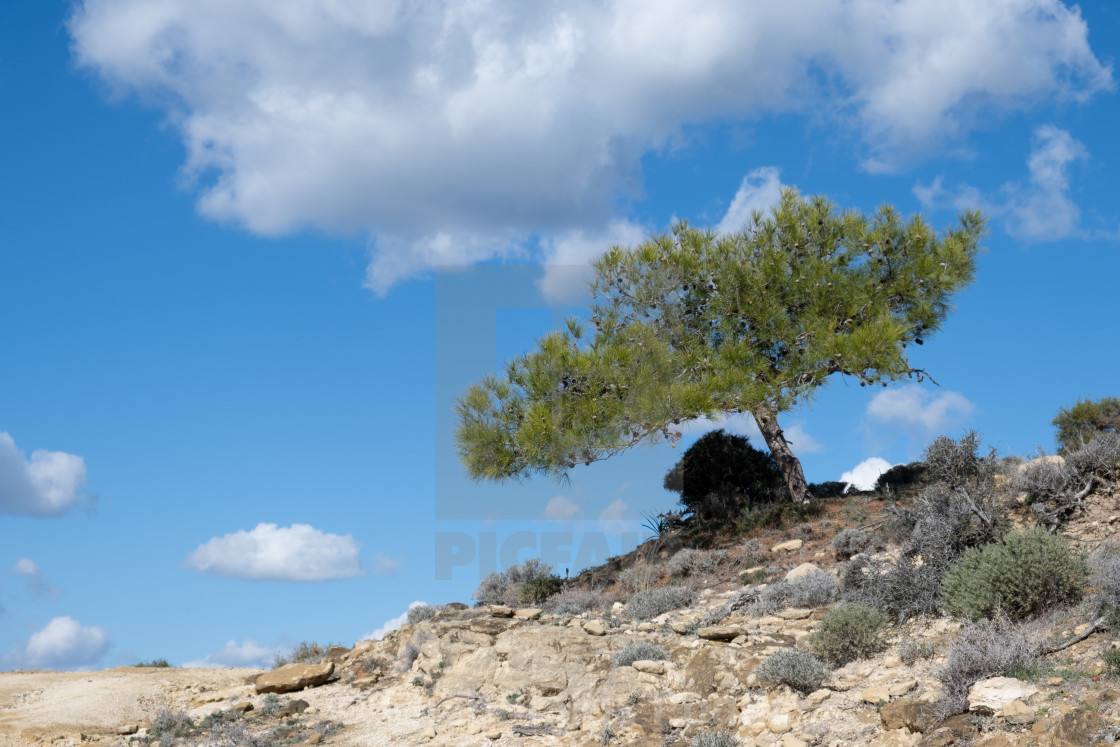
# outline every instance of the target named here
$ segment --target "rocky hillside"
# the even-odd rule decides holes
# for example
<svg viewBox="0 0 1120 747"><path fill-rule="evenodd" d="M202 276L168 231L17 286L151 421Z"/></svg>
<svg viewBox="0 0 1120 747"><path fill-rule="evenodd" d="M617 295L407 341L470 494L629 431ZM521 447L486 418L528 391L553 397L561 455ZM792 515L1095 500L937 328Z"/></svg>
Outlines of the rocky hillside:
<svg viewBox="0 0 1120 747"><path fill-rule="evenodd" d="M263 745L626 745L718 747L729 745L824 746L1050 745L1072 747L1114 743L1120 733L1120 653L1114 653L1108 615L1098 616L1101 592L1081 578L1078 598L1014 619L1002 615L976 622L934 615L906 615L904 622L844 597L903 564L914 574L935 562L905 553L906 542L873 532L889 518L893 502L879 495L829 500L811 519L783 528L762 528L708 550L685 549L672 532L597 570L598 588L568 588L536 607L444 605L376 642L330 648L318 660L291 664L270 672L239 670L118 669L97 673L8 673L0 675L0 745ZM1064 527L1076 548L1098 549L1120 516L1115 483L1101 482ZM1030 497L1004 479L1009 488L1008 529L1034 523Z"/></svg>

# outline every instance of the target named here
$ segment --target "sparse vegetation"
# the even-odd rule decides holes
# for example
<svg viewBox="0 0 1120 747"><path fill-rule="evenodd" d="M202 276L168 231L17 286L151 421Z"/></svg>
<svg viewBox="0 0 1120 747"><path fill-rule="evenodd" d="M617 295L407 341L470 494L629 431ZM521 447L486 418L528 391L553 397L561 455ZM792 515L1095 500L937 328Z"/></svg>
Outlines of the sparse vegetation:
<svg viewBox="0 0 1120 747"><path fill-rule="evenodd" d="M838 667L855 660L869 658L885 648L883 631L889 620L887 615L879 610L861 604L845 604L829 610L809 639L812 650L833 666Z"/></svg>
<svg viewBox="0 0 1120 747"><path fill-rule="evenodd" d="M665 660L669 658L668 652L656 645L646 641L639 641L626 646L614 656L615 667L631 666L635 661L650 660Z"/></svg>
<svg viewBox="0 0 1120 747"><path fill-rule="evenodd" d="M695 594L692 588L687 586L667 586L639 592L631 597L625 608L625 614L631 618L646 619L689 606L695 598Z"/></svg>
<svg viewBox="0 0 1120 747"><path fill-rule="evenodd" d="M518 589L518 600L520 604L531 605L540 604L560 592L563 586L563 581L556 575L548 574L536 577L520 585Z"/></svg>
<svg viewBox="0 0 1120 747"><path fill-rule="evenodd" d="M994 620L982 620L964 625L950 641L946 665L936 673L942 683L945 694L943 706L948 714L966 710L968 689L976 682L992 676L1023 676L1034 671L1038 667L1041 653L1041 645L1021 627L1004 618Z"/></svg>
<svg viewBox="0 0 1120 747"><path fill-rule="evenodd" d="M524 585L542 578L552 577L552 567L536 558L531 558L518 565L512 566L500 573L491 572L483 579L473 595L474 599L482 604L516 606L520 604L521 589Z"/></svg>
<svg viewBox="0 0 1120 747"><path fill-rule="evenodd" d="M550 613L563 616L573 616L601 609L606 603L600 591L575 587L570 587L551 597L546 601L544 608Z"/></svg>
<svg viewBox="0 0 1120 747"><path fill-rule="evenodd" d="M615 729L608 723L598 734L598 740L600 745L609 745L616 735Z"/></svg>
<svg viewBox="0 0 1120 747"><path fill-rule="evenodd" d="M1056 606L1076 602L1081 598L1088 571L1084 557L1061 535L1051 535L1039 527L1032 530L1009 533L999 541L981 548L969 549L959 563L946 575L943 585L945 608L953 615L973 620L992 616L1001 611L1017 619L1031 617Z"/></svg>
<svg viewBox="0 0 1120 747"><path fill-rule="evenodd" d="M877 536L865 530L857 528L851 528L842 530L834 535L831 541L831 545L838 559L844 560L871 549L876 549L882 544Z"/></svg>
<svg viewBox="0 0 1120 747"><path fill-rule="evenodd" d="M784 685L804 693L808 693L817 690L831 671L826 664L811 653L798 649L784 649L769 656L761 662L756 670L758 681L765 685Z"/></svg>
<svg viewBox="0 0 1120 747"><path fill-rule="evenodd" d="M937 650L936 645L930 641L919 638L907 638L898 647L899 656L907 666L912 666L920 660L932 658Z"/></svg>
<svg viewBox="0 0 1120 747"><path fill-rule="evenodd" d="M314 641L303 641L287 654L283 655L278 654L274 659L273 667L278 668L285 665L293 663L315 664L321 662L327 649Z"/></svg>
<svg viewBox="0 0 1120 747"><path fill-rule="evenodd" d="M728 554L725 549L707 550L685 548L674 554L669 560L666 566L670 576L677 577L691 576L715 572L721 564L726 562Z"/></svg>
<svg viewBox="0 0 1120 747"><path fill-rule="evenodd" d="M142 661L133 666L140 668L168 668L171 666L167 660L163 658L159 658L148 661Z"/></svg>
<svg viewBox="0 0 1120 747"><path fill-rule="evenodd" d="M440 610L436 607L425 604L421 604L410 608L407 613L407 623L414 624L430 619L436 615Z"/></svg>
<svg viewBox="0 0 1120 747"><path fill-rule="evenodd" d="M757 597L747 610L750 614L758 616L773 613L785 608L794 607L802 607L813 608L823 606L835 600L838 593L838 584L832 574L818 570L792 582L780 581L769 585L757 592Z"/></svg>
<svg viewBox="0 0 1120 747"><path fill-rule="evenodd" d="M692 742L692 747L738 747L740 744L739 740L730 732L726 731L712 731L696 735Z"/></svg>

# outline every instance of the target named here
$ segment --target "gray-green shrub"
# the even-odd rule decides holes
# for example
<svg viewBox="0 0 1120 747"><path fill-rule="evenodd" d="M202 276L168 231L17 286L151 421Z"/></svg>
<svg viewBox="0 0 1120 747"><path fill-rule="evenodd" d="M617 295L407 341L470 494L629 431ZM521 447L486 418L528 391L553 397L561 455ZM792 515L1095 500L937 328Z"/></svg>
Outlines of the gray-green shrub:
<svg viewBox="0 0 1120 747"><path fill-rule="evenodd" d="M821 620L809 639L811 649L833 666L838 667L855 660L869 658L885 648L884 629L889 621L886 613L868 606L859 604L845 604L830 610Z"/></svg>
<svg viewBox="0 0 1120 747"><path fill-rule="evenodd" d="M563 590L558 594L549 598L544 605L544 609L553 614L564 616L574 616L602 608L606 603L600 591L575 587L571 587Z"/></svg>
<svg viewBox="0 0 1120 747"><path fill-rule="evenodd" d="M941 702L946 715L961 712L966 708L969 689L978 681L995 676L1022 676L1032 673L1040 664L1041 644L1020 627L1003 618L997 620L982 620L964 625L949 642L946 665L936 673L943 685L945 696Z"/></svg>
<svg viewBox="0 0 1120 747"><path fill-rule="evenodd" d="M912 666L919 660L932 658L937 649L936 645L930 641L918 638L908 638L901 643L898 648L900 658L908 666Z"/></svg>
<svg viewBox="0 0 1120 747"><path fill-rule="evenodd" d="M440 610L434 606L423 604L410 608L407 613L407 622L414 624L430 619L436 615Z"/></svg>
<svg viewBox="0 0 1120 747"><path fill-rule="evenodd" d="M692 742L692 747L738 747L740 744L739 740L730 732L726 731L713 731L696 735Z"/></svg>
<svg viewBox="0 0 1120 747"><path fill-rule="evenodd" d="M703 573L711 573L717 570L720 564L726 561L727 551L723 549L709 550L704 550L689 548L685 548L674 554L668 561L666 567L670 575L674 577L692 576Z"/></svg>
<svg viewBox="0 0 1120 747"><path fill-rule="evenodd" d="M552 576L552 567L536 558L531 558L518 565L514 565L499 573L492 572L482 579L479 586L472 596L477 601L483 604L489 604L513 606L520 604L520 590L523 585L538 578Z"/></svg>
<svg viewBox="0 0 1120 747"><path fill-rule="evenodd" d="M771 614L782 609L792 607L801 607L816 608L830 603L836 599L839 589L836 579L830 573L818 570L792 582L780 581L769 585L759 591L756 599L748 609L749 614L756 615Z"/></svg>
<svg viewBox="0 0 1120 747"><path fill-rule="evenodd" d="M849 528L838 532L831 541L831 545L838 558L845 559L877 547L880 543L876 535L859 528Z"/></svg>
<svg viewBox="0 0 1120 747"><path fill-rule="evenodd" d="M798 649L783 649L762 660L755 673L759 682L765 685L785 685L804 693L812 692L818 689L831 670L825 663L809 652Z"/></svg>
<svg viewBox="0 0 1120 747"><path fill-rule="evenodd" d="M635 661L648 660L665 660L669 658L668 652L658 646L647 641L640 641L627 645L614 656L615 667L631 666Z"/></svg>
<svg viewBox="0 0 1120 747"><path fill-rule="evenodd" d="M945 576L942 592L946 609L953 615L974 620L992 616L999 610L1017 619L1034 616L1055 606L1075 602L1081 598L1088 573L1085 558L1060 534L1052 535L1039 527L1031 530L1008 533L999 541L983 547L968 550L958 564Z"/></svg>
<svg viewBox="0 0 1120 747"><path fill-rule="evenodd" d="M625 613L628 617L642 619L652 618L664 613L689 606L695 598L695 593L691 587L683 586L668 586L639 592L631 597L625 607Z"/></svg>
<svg viewBox="0 0 1120 747"><path fill-rule="evenodd" d="M274 659L273 665L275 669L290 663L315 664L321 662L326 651L326 647L322 646L315 641L303 641L286 655L277 655Z"/></svg>

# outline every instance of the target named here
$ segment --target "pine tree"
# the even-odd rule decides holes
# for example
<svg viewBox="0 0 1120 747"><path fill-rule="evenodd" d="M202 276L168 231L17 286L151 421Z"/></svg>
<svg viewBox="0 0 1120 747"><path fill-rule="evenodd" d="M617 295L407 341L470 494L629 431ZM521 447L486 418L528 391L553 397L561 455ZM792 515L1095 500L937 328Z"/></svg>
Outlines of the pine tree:
<svg viewBox="0 0 1120 747"><path fill-rule="evenodd" d="M889 205L870 215L840 210L824 197L805 198L788 188L769 215L756 212L740 232L723 235L682 224L633 248L613 247L593 263L591 335L576 321L540 340L537 350L508 362L502 376L490 375L468 389L459 400L456 438L460 455L472 479L504 480L541 474L560 476L576 466L607 458L642 442L681 437L675 426L693 418L751 412L782 473L794 501L809 499L803 471L778 423L778 414L802 405L833 374L852 376L863 386L928 374L909 365L906 355L907 344L923 344L948 315L950 295L971 283L985 219L977 212L964 212L957 226L939 237L919 216L906 221Z"/></svg>

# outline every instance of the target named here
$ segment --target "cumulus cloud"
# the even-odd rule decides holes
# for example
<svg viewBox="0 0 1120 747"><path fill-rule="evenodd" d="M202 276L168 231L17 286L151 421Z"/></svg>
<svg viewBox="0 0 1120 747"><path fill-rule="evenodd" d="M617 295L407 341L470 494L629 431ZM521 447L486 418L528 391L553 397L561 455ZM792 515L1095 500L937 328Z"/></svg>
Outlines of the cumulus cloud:
<svg viewBox="0 0 1120 747"><path fill-rule="evenodd" d="M402 564L400 558L391 556L387 554L378 552L373 557L374 564L373 570L376 575L392 575L398 572Z"/></svg>
<svg viewBox="0 0 1120 747"><path fill-rule="evenodd" d="M52 585L36 563L28 558L19 558L8 573L26 577L28 589L35 596L55 598L59 596L60 590Z"/></svg>
<svg viewBox="0 0 1120 747"><path fill-rule="evenodd" d="M112 645L110 635L99 627L84 627L68 616L54 618L42 629L32 634L26 643L0 657L5 669L75 669L96 664Z"/></svg>
<svg viewBox="0 0 1120 747"><path fill-rule="evenodd" d="M720 233L732 233L740 229L751 220L752 214L756 211L765 213L779 201L782 187L778 169L774 167L762 167L752 171L744 178L725 215L715 229Z"/></svg>
<svg viewBox="0 0 1120 747"><path fill-rule="evenodd" d="M165 112L187 149L183 175L197 186L201 214L268 236L310 227L338 233L369 233L373 258L367 283L377 291L433 263L475 261L513 251L531 236L559 236L570 230L606 231L620 196L640 194L640 158L651 151L686 144L690 125L750 120L772 113L834 118L862 141L867 169L889 170L963 135L976 123L1050 99L1081 101L1113 86L1112 72L1094 56L1079 9L1056 0L979 3L968 0L754 3L708 0L693 3L580 0L564 3L524 3L513 0L356 3L333 0L78 0L67 23L75 60L121 95L136 94Z"/></svg>
<svg viewBox="0 0 1120 747"><path fill-rule="evenodd" d="M234 577L248 580L315 581L350 578L361 574L359 546L351 535L338 535L326 533L304 523L282 528L270 523L260 523L251 531L243 530L212 539L195 549L186 560L187 566L209 575Z"/></svg>
<svg viewBox="0 0 1120 747"><path fill-rule="evenodd" d="M8 432L0 432L0 513L34 516L57 516L65 513L75 506L82 497L87 475L85 462L82 457L66 453L39 449L34 451L28 460Z"/></svg>
<svg viewBox="0 0 1120 747"><path fill-rule="evenodd" d="M610 222L603 231L570 230L554 237L545 238L541 243L544 254L543 259L546 264L543 275L538 281L538 287L543 297L551 303L557 304L581 302L586 303L589 299L587 285L595 276L589 263L613 246L634 247L645 239L649 232L640 225L625 220L616 220Z"/></svg>
<svg viewBox="0 0 1120 747"><path fill-rule="evenodd" d="M934 391L915 384L909 384L895 388L889 388L876 395L868 405L867 414L871 419L887 424L899 426L918 435L925 435L942 432L966 419L975 409L974 404L957 391Z"/></svg>
<svg viewBox="0 0 1120 747"><path fill-rule="evenodd" d="M719 428L728 432L748 437L755 448L766 449L765 441L753 416L748 413L733 413L725 416L713 418L702 418L686 421L679 427L681 433L687 435L698 435ZM783 428L783 432L792 449L797 453L817 453L823 451L823 446L808 432L803 424L795 422Z"/></svg>
<svg viewBox="0 0 1120 747"><path fill-rule="evenodd" d="M582 517L583 512L579 505L574 502L563 495L557 495L547 502L542 518L553 520L572 520Z"/></svg>
<svg viewBox="0 0 1120 747"><path fill-rule="evenodd" d="M381 640L387 632L400 628L407 620L408 610L425 605L427 602L419 601L413 601L405 612L398 616L387 621L373 631L363 636L360 640Z"/></svg>
<svg viewBox="0 0 1120 747"><path fill-rule="evenodd" d="M945 186L943 177L937 177L928 185L917 183L912 191L926 210L935 210L951 207L957 211L975 208L1003 218L1005 229L1010 236L1029 242L1049 242L1075 237L1085 238L1112 237L1108 231L1087 231L1081 226L1081 210L1071 196L1070 169L1074 163L1087 159L1089 154L1085 146L1068 132L1051 125L1044 125L1033 132L1031 152L1027 164L1029 174L1027 180L1005 182L997 195L985 195L975 187L965 184L950 188Z"/></svg>
<svg viewBox="0 0 1120 747"><path fill-rule="evenodd" d="M181 665L186 668L220 668L231 667L254 668L267 668L271 666L276 657L285 653L287 649L282 646L264 646L247 637L240 645L234 640L230 640L218 651L208 654L203 659L188 661Z"/></svg>
<svg viewBox="0 0 1120 747"><path fill-rule="evenodd" d="M890 469L893 465L889 462L879 457L872 457L865 460L849 471L842 473L840 480L859 490L871 490L880 475Z"/></svg>

